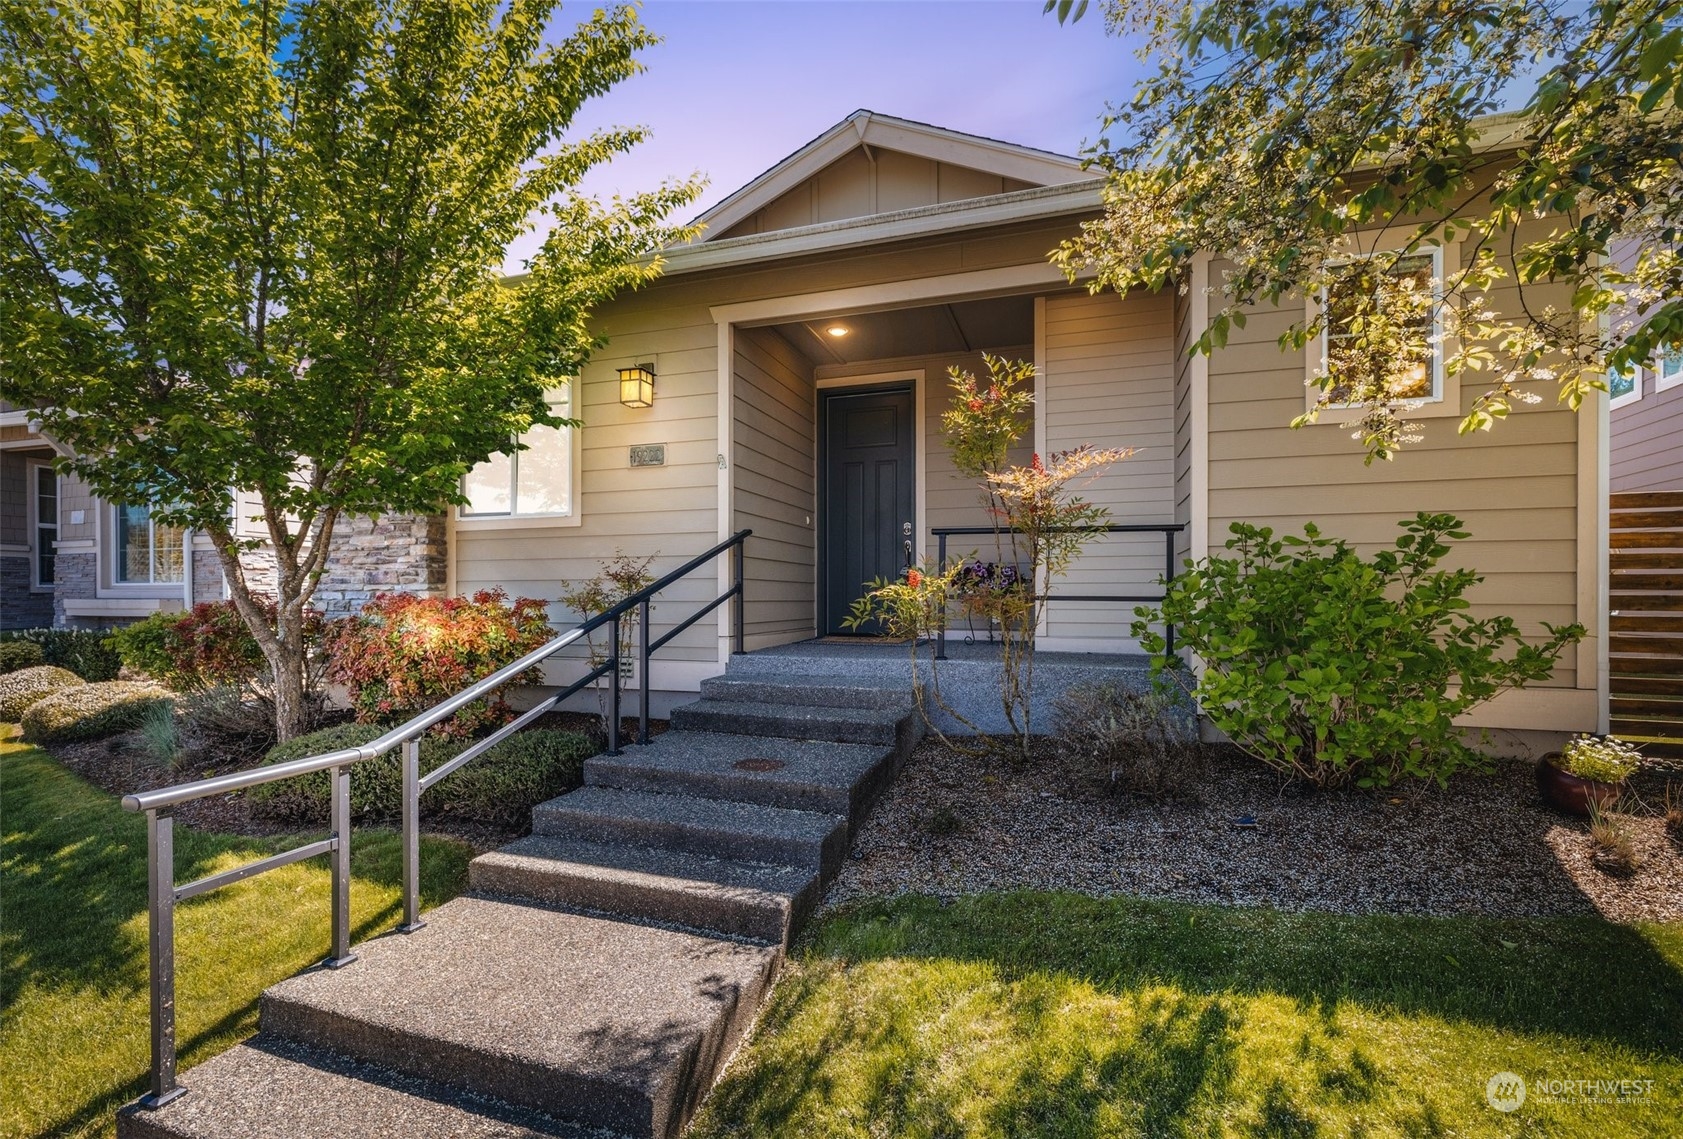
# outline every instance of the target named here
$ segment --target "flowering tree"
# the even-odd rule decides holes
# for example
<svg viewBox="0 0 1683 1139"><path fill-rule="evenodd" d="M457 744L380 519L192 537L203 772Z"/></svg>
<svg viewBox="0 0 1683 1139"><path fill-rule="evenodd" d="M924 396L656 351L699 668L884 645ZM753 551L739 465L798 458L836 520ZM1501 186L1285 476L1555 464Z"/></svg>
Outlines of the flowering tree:
<svg viewBox="0 0 1683 1139"><path fill-rule="evenodd" d="M1530 393L1521 384L1549 380L1574 410L1605 378L1683 348L1683 263L1677 248L1683 217L1678 141L1683 135L1683 4L1676 0L1503 0L1461 5L1425 0L1362 5L1341 0L1104 0L1109 29L1135 37L1150 74L1110 115L1089 159L1107 174L1104 211L1053 256L1071 276L1091 269L1093 288L1152 288L1183 281L1196 251L1220 252L1229 265L1212 284L1212 320L1198 332L1197 351L1219 350L1254 302L1331 295L1353 276L1370 275L1380 287L1356 291L1349 311L1306 316L1280 334L1282 348L1302 350L1335 320L1351 333L1317 378L1323 399L1364 408L1357 432L1371 461L1413 440L1408 394L1422 324L1443 328L1446 372L1483 387L1460 426L1463 433L1489 429ZM1464 254L1425 290L1394 285L1410 257L1454 241ZM1087 0L1047 0L1060 19L1079 18ZM1494 123L1487 116L1515 105L1520 114Z"/></svg>
<svg viewBox="0 0 1683 1139"><path fill-rule="evenodd" d="M1027 466L1008 464L1008 451L1031 427L1033 365L984 354L988 382L956 367L949 371L954 404L942 417L944 436L957 471L977 480L995 527L996 562L990 566L968 556L909 570L902 581L875 581L844 624L853 629L875 620L911 643L914 677L918 666L917 641L943 624L955 600L999 626L1001 638L1001 704L1017 757L1027 759L1031 749L1034 641L1050 582L1061 575L1110 518L1107 509L1079 498L1073 488L1133 453L1131 449L1083 446L1044 458L1035 453ZM938 666L931 666L930 696L946 713L976 729L941 699Z"/></svg>
<svg viewBox="0 0 1683 1139"><path fill-rule="evenodd" d="M342 517L436 511L460 499L462 475L535 425L559 425L545 393L575 373L595 346L587 318L596 303L656 276L659 249L677 234L661 221L698 191L689 183L602 204L572 191L584 173L638 143L637 128L582 134L568 130L580 105L638 71L637 52L655 42L628 7L607 8L546 43L555 0L365 0L177 3L164 0L67 0L0 7L0 365L6 401L34 409L45 429L75 453L65 464L108 501L150 505L157 520L198 530L213 542L236 607L273 674L278 738L293 737L304 713L307 612ZM275 574L249 577L240 555L260 542L235 531L232 508L239 491L253 494ZM500 273L507 245L547 211L553 227L517 288Z"/></svg>

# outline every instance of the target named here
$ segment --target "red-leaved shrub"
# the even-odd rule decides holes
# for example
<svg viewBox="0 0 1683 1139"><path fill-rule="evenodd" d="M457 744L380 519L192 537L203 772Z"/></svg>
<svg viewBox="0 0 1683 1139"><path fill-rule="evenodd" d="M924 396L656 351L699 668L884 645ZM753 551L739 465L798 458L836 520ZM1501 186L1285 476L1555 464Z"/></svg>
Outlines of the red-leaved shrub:
<svg viewBox="0 0 1683 1139"><path fill-rule="evenodd" d="M184 692L223 686L244 687L260 678L266 663L257 643L231 600L199 603L185 612L159 613L118 631L114 637L122 663ZM307 613L304 632L307 644L313 644L323 631L322 615L312 610ZM275 604L266 600L263 604L268 621L274 622Z"/></svg>
<svg viewBox="0 0 1683 1139"><path fill-rule="evenodd" d="M404 593L380 593L370 600L359 615L330 624L325 637L329 679L346 687L359 722L381 722L413 716L544 644L553 635L547 621L545 601L521 597L510 604L502 589L477 592L472 598L433 598ZM500 694L469 705L436 729L442 735L461 737L510 719L510 710ZM520 678L520 683L541 683L541 673L535 668Z"/></svg>

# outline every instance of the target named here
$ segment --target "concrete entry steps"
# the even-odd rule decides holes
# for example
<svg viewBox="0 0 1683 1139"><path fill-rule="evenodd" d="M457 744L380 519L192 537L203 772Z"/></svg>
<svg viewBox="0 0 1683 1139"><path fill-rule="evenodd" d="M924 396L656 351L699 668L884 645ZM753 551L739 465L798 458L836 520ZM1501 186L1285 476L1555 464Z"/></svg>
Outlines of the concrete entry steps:
<svg viewBox="0 0 1683 1139"><path fill-rule="evenodd" d="M584 787L535 808L533 834L472 862L469 894L427 913L422 929L361 942L356 963L339 970L314 969L271 988L263 997L259 1036L183 1074L187 1094L154 1112L126 1108L117 1121L120 1139L285 1139L460 1136L466 1139L602 1136L668 1139L678 1134L751 1024L789 945L844 857L848 840L922 734L907 687L856 677L733 675L705 685L699 702L674 711L670 730L649 745L586 761Z"/></svg>

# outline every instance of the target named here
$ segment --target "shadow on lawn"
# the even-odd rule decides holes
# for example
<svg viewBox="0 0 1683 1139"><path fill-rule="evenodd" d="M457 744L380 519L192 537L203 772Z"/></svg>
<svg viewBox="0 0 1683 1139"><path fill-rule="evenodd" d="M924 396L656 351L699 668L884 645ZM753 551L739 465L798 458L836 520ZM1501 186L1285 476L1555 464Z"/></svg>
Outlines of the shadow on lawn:
<svg viewBox="0 0 1683 1139"><path fill-rule="evenodd" d="M1528 1033L1547 1033L1627 1047L1641 1054L1683 1059L1683 961L1668 960L1638 928L1591 918L1510 919L1355 916L1223 908L1057 893L988 894L949 901L919 896L861 904L816 931L815 953L852 960L901 957L984 961L1010 978L1054 971L1118 994L1159 983L1202 994L1280 995L1293 999L1329 1024L1341 1003Z"/></svg>

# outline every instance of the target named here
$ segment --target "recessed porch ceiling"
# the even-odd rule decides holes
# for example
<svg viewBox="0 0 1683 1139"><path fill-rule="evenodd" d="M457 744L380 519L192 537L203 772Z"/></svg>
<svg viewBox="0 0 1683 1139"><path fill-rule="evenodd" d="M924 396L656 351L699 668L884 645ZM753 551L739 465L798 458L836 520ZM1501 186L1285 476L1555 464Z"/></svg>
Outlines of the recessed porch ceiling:
<svg viewBox="0 0 1683 1139"><path fill-rule="evenodd" d="M1034 299L1029 296L999 297L788 323L773 328L819 365L841 365L911 356L964 353L1023 345L1033 342Z"/></svg>

